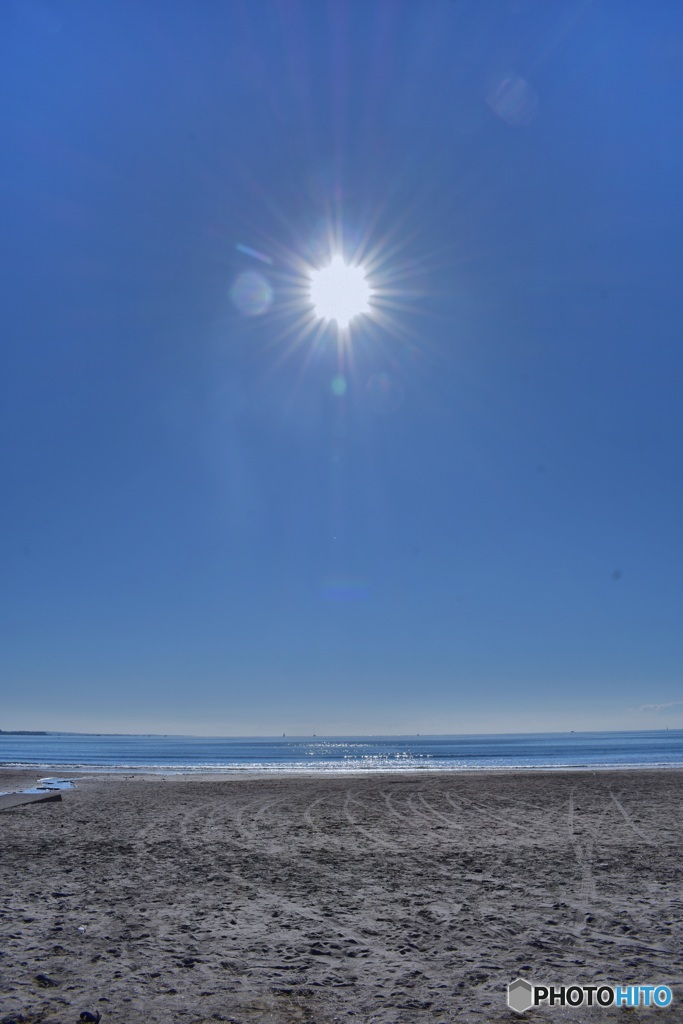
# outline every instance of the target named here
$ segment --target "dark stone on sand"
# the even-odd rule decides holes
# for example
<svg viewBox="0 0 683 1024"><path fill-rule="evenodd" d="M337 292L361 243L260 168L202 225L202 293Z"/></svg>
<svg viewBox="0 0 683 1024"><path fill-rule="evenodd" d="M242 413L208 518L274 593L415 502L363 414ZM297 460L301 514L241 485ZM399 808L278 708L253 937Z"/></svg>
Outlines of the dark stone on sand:
<svg viewBox="0 0 683 1024"><path fill-rule="evenodd" d="M39 986L43 988L47 988L58 987L59 983L51 978L44 974L39 974L35 976L35 980Z"/></svg>

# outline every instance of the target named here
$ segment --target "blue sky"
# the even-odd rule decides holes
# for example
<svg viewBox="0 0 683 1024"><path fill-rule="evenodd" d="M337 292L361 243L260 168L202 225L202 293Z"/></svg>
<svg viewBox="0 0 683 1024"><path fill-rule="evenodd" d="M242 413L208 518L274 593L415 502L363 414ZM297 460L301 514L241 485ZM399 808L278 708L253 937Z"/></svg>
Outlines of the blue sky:
<svg viewBox="0 0 683 1024"><path fill-rule="evenodd" d="M0 667L3 728L89 729L238 735L517 731L683 726L681 536L682 346L683 10L673 3L512 0L296 0L161 2L14 0L0 9L2 371L0 375ZM304 272L329 258L332 234L346 256L365 257L376 292L375 317L358 318L341 342L334 325L312 328Z"/></svg>

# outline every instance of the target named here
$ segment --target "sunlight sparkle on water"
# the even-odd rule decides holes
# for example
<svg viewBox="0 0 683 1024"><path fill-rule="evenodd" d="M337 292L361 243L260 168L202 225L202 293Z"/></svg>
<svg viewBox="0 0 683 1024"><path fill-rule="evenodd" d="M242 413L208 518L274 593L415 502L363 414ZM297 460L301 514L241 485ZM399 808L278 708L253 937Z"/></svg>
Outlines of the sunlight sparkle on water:
<svg viewBox="0 0 683 1024"><path fill-rule="evenodd" d="M336 254L327 267L310 272L310 298L317 316L326 320L335 320L339 328L346 328L351 320L358 315L370 312L370 304L371 290L362 267L346 265L341 256Z"/></svg>

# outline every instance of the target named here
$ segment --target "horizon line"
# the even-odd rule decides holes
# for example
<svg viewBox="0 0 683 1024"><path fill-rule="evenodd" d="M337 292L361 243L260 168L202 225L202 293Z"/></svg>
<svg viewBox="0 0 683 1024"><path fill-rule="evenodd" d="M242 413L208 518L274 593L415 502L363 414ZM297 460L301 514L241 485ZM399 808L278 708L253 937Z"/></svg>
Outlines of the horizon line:
<svg viewBox="0 0 683 1024"><path fill-rule="evenodd" d="M167 732L163 733L145 732L109 732L99 731L0 729L0 735L33 735L56 736L60 735L81 736L114 736L237 740L244 739L254 739L273 740L282 738L297 740L354 738L359 739L389 738L404 739L427 739L495 736L576 735L587 735L611 733L646 733L670 731L683 733L683 727L669 727L665 726L660 728L624 729L535 730L527 732L509 732L423 733L377 733L303 734L254 734L232 735L183 733Z"/></svg>

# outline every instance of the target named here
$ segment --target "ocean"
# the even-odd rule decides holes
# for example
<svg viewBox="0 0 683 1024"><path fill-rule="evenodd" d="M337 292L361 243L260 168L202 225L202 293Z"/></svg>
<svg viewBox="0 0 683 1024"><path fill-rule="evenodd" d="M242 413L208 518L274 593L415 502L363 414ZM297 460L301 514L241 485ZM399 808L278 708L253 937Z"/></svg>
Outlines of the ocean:
<svg viewBox="0 0 683 1024"><path fill-rule="evenodd" d="M50 733L43 735L14 735L0 732L0 767L44 770L142 773L334 773L382 771L528 769L595 769L659 767L683 767L683 730L658 731L446 736L373 736L252 738L193 737L189 736Z"/></svg>

